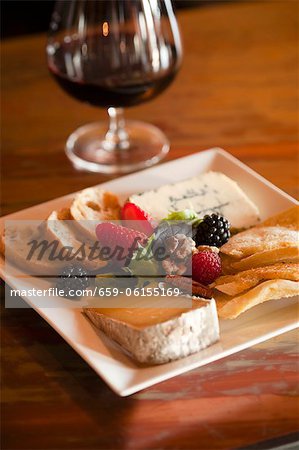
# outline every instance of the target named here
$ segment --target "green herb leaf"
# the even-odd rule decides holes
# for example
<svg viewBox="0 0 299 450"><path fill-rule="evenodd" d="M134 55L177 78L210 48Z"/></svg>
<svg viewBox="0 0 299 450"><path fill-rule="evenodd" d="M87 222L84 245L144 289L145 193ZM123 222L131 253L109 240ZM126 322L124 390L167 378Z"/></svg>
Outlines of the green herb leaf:
<svg viewBox="0 0 299 450"><path fill-rule="evenodd" d="M169 213L167 217L162 220L181 220L192 221L190 220L198 219L198 215L197 214L194 210L190 209L185 209L181 211L174 211Z"/></svg>
<svg viewBox="0 0 299 450"><path fill-rule="evenodd" d="M148 240L147 245L143 248L139 243L138 245L139 247L134 253L131 260L126 269L131 272L131 274L138 276L149 276L158 274L158 264L153 255L151 246L154 238L153 234Z"/></svg>

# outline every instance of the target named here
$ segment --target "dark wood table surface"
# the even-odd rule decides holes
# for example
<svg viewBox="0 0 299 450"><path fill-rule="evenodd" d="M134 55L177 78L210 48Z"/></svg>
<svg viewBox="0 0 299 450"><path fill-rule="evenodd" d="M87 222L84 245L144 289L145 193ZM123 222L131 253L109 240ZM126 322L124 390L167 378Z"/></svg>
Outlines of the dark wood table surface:
<svg viewBox="0 0 299 450"><path fill-rule="evenodd" d="M298 426L298 333L293 331L217 362L162 383L127 398L119 398L63 340L60 336L31 309L9 310L2 307L2 445L3 449L176 449L272 448L295 439ZM298 112L298 1L269 1L264 2L218 3L210 7L181 11L179 17L184 41L185 55L182 69L172 86L156 100L128 111L126 116L151 122L164 130L172 142L168 160L215 146L224 148L291 195L297 196ZM2 215L96 184L108 178L103 176L74 170L66 158L63 148L67 137L78 125L106 118L105 112L76 102L61 91L48 74L45 61L45 35L9 39L2 44Z"/></svg>

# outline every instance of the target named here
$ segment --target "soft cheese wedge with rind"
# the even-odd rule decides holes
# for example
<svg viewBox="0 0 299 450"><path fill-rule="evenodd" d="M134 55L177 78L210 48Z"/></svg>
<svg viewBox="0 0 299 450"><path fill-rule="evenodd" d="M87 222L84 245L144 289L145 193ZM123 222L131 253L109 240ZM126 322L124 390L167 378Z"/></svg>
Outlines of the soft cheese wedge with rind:
<svg viewBox="0 0 299 450"><path fill-rule="evenodd" d="M130 202L134 203L156 220L160 220L164 218L172 211L179 211L187 208L195 210L200 217L215 212L220 214L229 220L233 228L247 228L256 224L259 219L259 212L256 206L241 189L236 182L225 175L221 173L211 171L175 184L164 185L158 189L150 191L137 195L132 195L129 199Z"/></svg>
<svg viewBox="0 0 299 450"><path fill-rule="evenodd" d="M94 324L108 336L119 344L138 362L148 364L161 364L187 356L209 346L219 340L219 326L215 300L193 299L191 308L171 308L171 299L168 303L168 307L150 308L85 308L84 312ZM157 302L162 300L157 297Z"/></svg>

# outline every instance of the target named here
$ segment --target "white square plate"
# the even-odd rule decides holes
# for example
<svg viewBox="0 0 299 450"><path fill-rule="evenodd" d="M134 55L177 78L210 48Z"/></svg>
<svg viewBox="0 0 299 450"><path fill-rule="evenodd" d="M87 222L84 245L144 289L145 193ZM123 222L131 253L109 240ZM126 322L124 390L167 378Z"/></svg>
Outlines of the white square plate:
<svg viewBox="0 0 299 450"><path fill-rule="evenodd" d="M23 299L32 306L82 357L105 381L118 395L127 396L162 381L198 367L202 366L298 327L297 299L279 300L265 303L254 308L237 319L220 323L221 338L219 342L204 350L181 360L157 366L147 367L138 366L101 332L95 329L79 309L59 308L40 308L35 305L33 299ZM159 187L164 184L185 179L210 170L219 171L234 179L255 203L259 208L263 219L296 204L296 201L222 149L212 149L176 160L102 184L103 188L110 190L124 199L131 194ZM0 226L3 230L5 220L32 219L43 219L53 210L67 206L73 198L73 194L0 218ZM9 279L4 270L4 262L2 258L0 268L1 277L14 289L29 288L30 279Z"/></svg>

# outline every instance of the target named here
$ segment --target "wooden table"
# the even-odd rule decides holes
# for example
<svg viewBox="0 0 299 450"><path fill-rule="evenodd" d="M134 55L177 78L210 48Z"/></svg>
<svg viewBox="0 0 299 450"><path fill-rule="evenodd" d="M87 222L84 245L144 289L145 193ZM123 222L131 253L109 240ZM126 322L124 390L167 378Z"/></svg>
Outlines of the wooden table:
<svg viewBox="0 0 299 450"><path fill-rule="evenodd" d="M4 378L2 388L2 449L186 449L269 448L294 439L298 424L297 333L291 332L233 356L160 384L127 398L118 398L66 343L32 310L6 310L2 308L2 363ZM298 2L289 1L221 4L180 12L179 16L185 47L184 65L175 82L166 93L152 102L127 111L127 116L149 121L162 128L169 137L172 145L168 160L214 146L223 147L290 194L296 197L298 134L298 52ZM8 40L3 45L2 62L3 110L2 142L3 196L2 214L6 214L106 180L104 176L75 171L66 158L63 149L66 138L79 125L105 117L105 112L78 103L62 92L48 74L44 56L45 35Z"/></svg>

